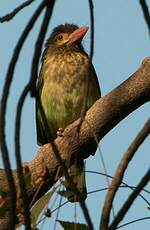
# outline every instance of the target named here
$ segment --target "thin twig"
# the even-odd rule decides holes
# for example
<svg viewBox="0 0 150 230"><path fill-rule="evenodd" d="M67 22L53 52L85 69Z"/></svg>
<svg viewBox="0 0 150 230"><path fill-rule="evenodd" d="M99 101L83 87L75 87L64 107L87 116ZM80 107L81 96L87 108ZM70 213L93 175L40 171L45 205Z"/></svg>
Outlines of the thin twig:
<svg viewBox="0 0 150 230"><path fill-rule="evenodd" d="M77 130L79 134L80 128L82 124L83 123L87 108L86 103L87 105L87 100L89 92L89 78L91 74L91 69L92 69L91 67L92 63L90 63L89 62L88 71L88 77L87 75L86 79L85 96L83 102L82 108L80 116L80 122L78 126L78 129ZM90 51L89 58L91 62L92 62L93 55L94 51L94 13L93 9L94 9L93 1L91 0L89 0L89 4L90 16L91 32L90 37Z"/></svg>
<svg viewBox="0 0 150 230"><path fill-rule="evenodd" d="M135 189L128 198L127 200L121 208L117 214L115 218L112 222L110 226L109 225L108 230L115 230L131 206L141 191L147 184L150 180L150 169L148 169L148 170Z"/></svg>
<svg viewBox="0 0 150 230"><path fill-rule="evenodd" d="M60 205L60 206L55 208L55 209L51 211L51 214L55 212L55 210L56 212L58 208L62 207L67 204L69 203L69 201L65 201L65 202Z"/></svg>
<svg viewBox="0 0 150 230"><path fill-rule="evenodd" d="M24 89L18 103L17 108L16 118L15 133L15 145L16 149L15 154L16 152L17 169L19 181L21 191L23 202L24 212L25 216L25 220L26 226L30 226L30 214L27 202L27 195L25 187L25 184L23 176L21 161L20 146L20 130L21 116L23 104L25 99L27 95L27 94L31 88L31 83L28 83L26 87ZM45 15L49 14L49 7L47 7L46 13ZM42 26L45 27L45 24L42 23ZM49 17L47 20L49 21ZM44 18L45 20L45 17Z"/></svg>
<svg viewBox="0 0 150 230"><path fill-rule="evenodd" d="M90 191L87 193L88 195L91 194L104 191L108 190L109 187L105 187L105 188L98 189ZM119 189L122 188L129 188L129 187L124 185L121 185L120 184Z"/></svg>
<svg viewBox="0 0 150 230"><path fill-rule="evenodd" d="M48 27L49 23L50 23L50 19L52 15L53 10L55 2L55 0L51 0L47 5L47 7L44 18L43 17L43 22L42 22L38 37L35 46L34 53L32 62L31 73L31 78L30 80L32 85L31 90L31 96L34 97L35 97L36 93L36 81L38 76L38 72L39 62L41 54L42 47L44 40Z"/></svg>
<svg viewBox="0 0 150 230"><path fill-rule="evenodd" d="M77 224L76 226L77 220L77 205L75 201L74 206L74 230L78 230L75 228L77 228Z"/></svg>
<svg viewBox="0 0 150 230"><path fill-rule="evenodd" d="M93 136L97 145L100 158L104 172L104 173L106 176L106 181L108 188L110 184L110 183L108 175L107 177L108 174L105 162L102 151L101 150L99 144L98 139L95 134L89 122L86 121L90 128L92 133L93 133ZM115 215L115 213L113 205L112 206L112 210L113 218Z"/></svg>
<svg viewBox="0 0 150 230"><path fill-rule="evenodd" d="M16 14L29 5L34 1L36 0L25 0L27 1L21 4L21 5L17 7L10 13L2 17L0 17L0 22L2 23L10 20L13 19Z"/></svg>
<svg viewBox="0 0 150 230"><path fill-rule="evenodd" d="M141 131L140 131L135 139L131 144L128 149L125 153L121 161L118 166L112 181L109 187L109 189L106 196L103 208L101 222L100 229L104 230L108 228L111 207L116 193L121 183L126 169L129 163L132 159L134 155L139 147L143 142L150 132L150 118L145 124ZM134 188L136 189L132 192L134 193L138 188ZM124 214L125 216L125 213Z"/></svg>
<svg viewBox="0 0 150 230"><path fill-rule="evenodd" d="M150 37L150 16L147 4L145 0L140 0L140 3L144 17L146 23L148 28L149 34Z"/></svg>
<svg viewBox="0 0 150 230"><path fill-rule="evenodd" d="M61 195L60 198L58 206L59 208L57 209L56 218L55 216L55 221L54 225L53 230L56 230L57 221L60 213L60 206L61 206L63 197Z"/></svg>
<svg viewBox="0 0 150 230"><path fill-rule="evenodd" d="M2 159L4 164L6 175L7 180L9 189L9 196L10 198L9 203L10 201L9 211L8 222L9 230L14 229L15 223L15 219L16 201L16 192L13 177L11 169L11 165L10 163L8 150L5 138L5 134L3 128L3 124L2 119L3 121L2 114L2 104L1 106L0 123L0 142L2 155Z"/></svg>
<svg viewBox="0 0 150 230"><path fill-rule="evenodd" d="M84 172L89 173L93 173L99 175L105 176L106 178L106 174L94 171L93 171L88 170ZM126 183L122 181L121 183L128 188L129 188L133 191L135 191L133 190L137 187L129 185ZM139 194L139 198L140 197L146 202L149 207L150 207L150 203L143 195ZM150 194L150 191L149 191L145 189L141 190L149 194ZM107 177L111 178L112 180L113 178L113 177L107 174Z"/></svg>
<svg viewBox="0 0 150 230"><path fill-rule="evenodd" d="M90 58L92 62L94 51L94 33L95 35L94 30L94 5L92 0L89 0L89 4L90 16L90 21L91 27L90 25L91 30L90 39ZM93 134L96 142L99 149L99 153L102 164L103 169L105 174L106 174L106 182L109 187L109 178L107 176L107 170L105 162L102 151L101 150L99 146L99 143L96 136L93 131ZM115 213L113 205L112 206L112 213L114 217L115 215ZM89 77L87 80L87 88L89 87ZM87 94L85 98L87 98L88 94L88 90L87 90ZM89 122L88 125L90 125ZM92 132L92 127L91 130Z"/></svg>
<svg viewBox="0 0 150 230"><path fill-rule="evenodd" d="M90 25L91 30L90 37L90 56L91 62L93 57L94 51L94 8L93 1L91 0L89 0L89 4L90 16L90 21L91 27Z"/></svg>
<svg viewBox="0 0 150 230"><path fill-rule="evenodd" d="M40 229L42 230L43 228L43 224L44 224L47 217L46 213L48 209L49 211L50 209L50 214L52 214L51 210L52 208L51 207L53 207L54 206L56 202L58 197L58 193L57 192L56 196L50 208L49 208L48 208L50 201L49 199L49 201L45 207L43 211L43 215L41 215L41 216L36 224L35 228L36 226L37 228L39 224L42 223L42 225ZM60 206L61 208L61 205Z"/></svg>
<svg viewBox="0 0 150 230"><path fill-rule="evenodd" d="M121 183L125 185L118 187L121 188L128 188L133 190L137 187L133 186L130 186L127 184L123 182ZM101 188L103 189L99 189L92 191L88 192L87 194L89 195L96 192L99 192L104 191L109 189L107 188ZM63 203L62 204L51 211L51 214L53 213L63 206L69 203L69 201L66 201ZM94 171L84 171L88 173L93 173L98 175L107 176L103 173L102 173ZM36 226L42 222L45 221L46 217L45 215L44 217L39 220ZM150 207L150 203L140 194L139 195ZM147 190L144 189L142 190L149 194L150 192ZM112 176L108 175L106 175L110 178L114 178ZM49 209L51 210L51 208Z"/></svg>
<svg viewBox="0 0 150 230"><path fill-rule="evenodd" d="M59 196L58 192L57 192L54 200L51 205L49 209L52 210L53 206L54 207L57 200ZM61 185L60 183L59 188L60 186L59 190L60 192Z"/></svg>
<svg viewBox="0 0 150 230"><path fill-rule="evenodd" d="M117 229L119 229L133 223L145 220L150 219L150 215L149 217L145 217L137 219L131 221L121 225L116 228ZM63 206L67 204L68 203L70 202L66 201L65 202L61 204L61 205L57 207L53 210L52 209L51 214L58 210L59 209ZM90 194L103 191L108 190L108 188L101 188L103 189L99 189L86 193L89 194L90 196ZM43 217L38 223L38 224L45 220L46 218L47 217ZM127 186L120 186L120 188L125 188L129 186Z"/></svg>
<svg viewBox="0 0 150 230"><path fill-rule="evenodd" d="M30 209L31 209L34 204L41 189L43 185L43 181L41 181L41 182L36 190L36 191L30 203L30 207L29 205Z"/></svg>
<svg viewBox="0 0 150 230"><path fill-rule="evenodd" d="M145 217L137 219L134 220L127 223L121 225L116 228L117 229L119 229L128 225L131 224L141 221L145 220L149 220L150 219L150 215L149 217Z"/></svg>
<svg viewBox="0 0 150 230"><path fill-rule="evenodd" d="M85 90L84 95L85 93L83 100L82 106L80 114L80 121L77 128L77 133L79 134L81 126L85 118L87 107L87 99L89 96L89 85L90 77L92 74L93 73L91 72L95 70L94 69L92 65L92 61L94 49L94 13L93 8L94 8L92 0L89 0L90 19L91 28L91 32L90 47L89 61L86 79L85 80ZM96 73L94 73L95 75L95 82L96 80L98 85L98 79L96 79L97 78ZM100 93L100 97L101 97L101 93ZM99 93L100 91L100 89L99 88ZM99 87L99 86L100 85L96 86Z"/></svg>
<svg viewBox="0 0 150 230"><path fill-rule="evenodd" d="M30 213L29 209L28 196L26 190L26 189L23 172L22 165L21 155L20 150L20 144L21 120L22 109L24 104L25 99L31 87L31 85L29 84L27 84L22 93L19 99L17 107L15 125L15 153L17 168L17 172L19 183L21 196L23 203L24 213L25 223L26 229L31 229Z"/></svg>
<svg viewBox="0 0 150 230"><path fill-rule="evenodd" d="M22 108L24 103L25 97L26 99L27 94L31 88L31 84L30 83L26 85L20 97L18 102L16 115L15 128L15 151L17 167L17 171L19 182L21 195L23 202L24 214L25 218L25 222L26 228L30 228L30 217L29 204L27 203L28 197L26 191L24 178L22 169L22 165L20 149L20 134L21 128L20 130L21 118ZM35 16L33 14L32 18L35 17L35 19L38 19L37 18L41 12L41 10L45 8L44 7L46 2L45 0L44 6L42 3L42 9L40 6L40 8L39 13ZM28 24L26 27L27 28L30 23L30 20ZM34 20L34 21L35 22L37 20ZM23 30L26 31L26 30L27 29Z"/></svg>
<svg viewBox="0 0 150 230"><path fill-rule="evenodd" d="M11 82L12 82L14 71L18 58L19 54L27 36L32 28L35 22L45 5L45 1L43 1L37 9L33 15L25 29L22 34L16 46L12 57L9 65L5 80L5 83L3 87L1 103L0 126L0 140L2 155L3 160L7 178L10 194L10 206L9 210L10 216L10 224L9 222L10 229L14 229L15 219L15 203L16 197L15 192L15 188L12 175L11 166L9 160L9 155L5 137L6 115L7 102L9 94Z"/></svg>
<svg viewBox="0 0 150 230"><path fill-rule="evenodd" d="M87 196L88 195L95 193L104 191L108 190L108 187L104 188L102 188L100 189L94 190L87 192ZM59 206L55 208L55 209L51 211L51 213L55 212L57 209L67 204L68 203L70 202L67 201L65 202ZM126 185L122 185L118 187L121 188L128 188L132 189L132 190L136 188L137 187L131 186L133 187ZM150 204L146 199L146 203L149 205ZM143 191L145 191L144 188ZM139 195L141 195L140 193Z"/></svg>
<svg viewBox="0 0 150 230"><path fill-rule="evenodd" d="M89 215L89 213L85 203L86 202L82 200L82 196L81 194L71 179L68 172L66 167L61 158L58 150L56 144L55 146L54 142L51 142L52 147L56 158L61 167L67 181L72 190L79 199L79 203L83 212L84 216L89 228L91 229L89 230L94 230L93 225L93 224Z"/></svg>
<svg viewBox="0 0 150 230"><path fill-rule="evenodd" d="M108 187L100 189L99 189L88 192L87 195L89 195L97 192L101 192L109 189L108 188ZM137 187L133 186L130 186L127 184L123 182L121 183L125 185L119 186L119 188L128 188L132 190L133 190ZM70 202L66 201L63 203L62 204L51 211L51 214L53 213L63 206L69 203ZM102 173L94 171L84 171L87 173L93 173L98 175L107 176L103 173ZM139 195L148 205L149 207L150 205L150 203L145 199L147 198L143 197L140 193ZM46 217L44 217L39 220L37 225L46 219ZM150 194L150 192L144 189L142 190L144 191L149 194ZM112 176L108 175L106 175L110 178L114 178ZM49 209L51 210L51 208Z"/></svg>

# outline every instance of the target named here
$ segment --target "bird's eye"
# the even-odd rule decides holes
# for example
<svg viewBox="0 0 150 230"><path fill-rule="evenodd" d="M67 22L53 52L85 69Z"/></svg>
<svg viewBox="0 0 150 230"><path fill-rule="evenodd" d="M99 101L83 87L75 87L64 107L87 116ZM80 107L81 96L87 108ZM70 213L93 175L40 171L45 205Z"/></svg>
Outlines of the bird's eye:
<svg viewBox="0 0 150 230"><path fill-rule="evenodd" d="M61 34L57 35L55 38L55 42L60 41L64 40L63 39L63 35Z"/></svg>
<svg viewBox="0 0 150 230"><path fill-rule="evenodd" d="M63 35L58 35L58 40L62 40L63 39Z"/></svg>

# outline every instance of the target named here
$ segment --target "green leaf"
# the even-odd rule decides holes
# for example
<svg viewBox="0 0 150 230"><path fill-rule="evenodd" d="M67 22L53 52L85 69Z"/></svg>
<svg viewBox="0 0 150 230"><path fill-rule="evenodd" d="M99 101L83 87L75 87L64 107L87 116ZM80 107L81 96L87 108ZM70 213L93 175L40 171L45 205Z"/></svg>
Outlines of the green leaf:
<svg viewBox="0 0 150 230"><path fill-rule="evenodd" d="M85 166L84 164L83 170L80 176L78 181L77 186L78 189L81 193L86 191L86 184L85 171Z"/></svg>
<svg viewBox="0 0 150 230"><path fill-rule="evenodd" d="M22 223L18 223L20 224L15 225L15 229L19 230L21 226L22 228L23 224Z"/></svg>
<svg viewBox="0 0 150 230"><path fill-rule="evenodd" d="M35 226L38 219L41 213L48 203L50 199L56 190L58 188L54 188L49 192L47 193L38 200L31 209L31 214L32 224Z"/></svg>
<svg viewBox="0 0 150 230"><path fill-rule="evenodd" d="M67 180L64 180L60 179L60 183L66 188L68 188L68 184Z"/></svg>
<svg viewBox="0 0 150 230"><path fill-rule="evenodd" d="M86 224L82 224L78 223L70 222L58 220L59 224L60 223L64 230L73 230L76 224L76 228L74 229L79 230L89 230L88 226Z"/></svg>
<svg viewBox="0 0 150 230"><path fill-rule="evenodd" d="M57 193L62 196L68 199L69 197L74 195L74 194L72 191L68 191L64 190L62 191L58 191Z"/></svg>
<svg viewBox="0 0 150 230"><path fill-rule="evenodd" d="M31 173L28 167L26 166L24 166L23 170L24 176L25 184L27 191L30 191L32 188L31 177Z"/></svg>

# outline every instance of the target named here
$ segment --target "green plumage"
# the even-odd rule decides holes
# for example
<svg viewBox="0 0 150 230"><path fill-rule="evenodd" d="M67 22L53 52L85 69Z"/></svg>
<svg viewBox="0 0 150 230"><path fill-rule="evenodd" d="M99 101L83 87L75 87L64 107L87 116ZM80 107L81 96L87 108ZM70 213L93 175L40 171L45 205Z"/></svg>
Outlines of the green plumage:
<svg viewBox="0 0 150 230"><path fill-rule="evenodd" d="M69 45L68 44L65 39L65 37L69 36L73 31L77 30L77 26L70 24L66 24L55 28L46 45L46 48L43 55L41 69L37 85L36 115L37 135L37 140L39 144L44 144L49 142L50 138L56 138L56 133L59 128L64 128L75 120L80 117L82 106L84 102L86 94L87 78L89 78L89 85L88 96L86 99L86 105L87 109L98 99L100 98L100 90L96 74L93 66L83 48L80 40L76 42ZM57 41L58 34L62 34L64 37L64 41ZM44 115L48 125L48 130L46 126L45 128ZM80 167L80 174L81 172L81 168L84 168L82 162ZM83 159L80 160L83 162ZM77 180L75 183L77 184Z"/></svg>

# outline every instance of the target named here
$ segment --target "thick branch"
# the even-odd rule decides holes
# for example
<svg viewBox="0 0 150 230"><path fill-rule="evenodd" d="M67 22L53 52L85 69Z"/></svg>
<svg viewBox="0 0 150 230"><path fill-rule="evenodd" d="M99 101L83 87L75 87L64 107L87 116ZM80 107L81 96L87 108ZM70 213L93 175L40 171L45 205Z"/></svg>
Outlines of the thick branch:
<svg viewBox="0 0 150 230"><path fill-rule="evenodd" d="M93 136L93 132L99 141L116 125L123 119L139 107L150 100L150 58L144 59L144 61L138 71L137 71L123 83L108 94L99 100L89 109L81 126L79 135L77 135L76 129L79 122L79 119L70 125L66 128L63 134L63 138L58 137L55 141L61 157L65 161L71 158L70 164L72 164L75 155L82 153L82 158L87 158L91 154L95 153L97 144L96 146L95 137ZM36 191L40 187L39 192L35 200L44 194L47 190L51 188L56 181L56 173L59 165L56 159L55 159L51 144L46 144L40 148L34 159L30 162L23 165L25 178L30 176L30 185L27 189L29 197L29 201L32 200ZM8 200L7 193L7 181L4 175L3 169L0 172L0 182L1 186L0 190L5 191L3 197L6 204ZM20 206L20 198L18 194L17 207L17 211L19 214ZM14 175L17 189L18 191L18 187L16 177L16 171L14 171ZM63 175L61 171L58 176L59 178ZM0 205L1 209L4 205ZM16 192L19 194L19 191Z"/></svg>

